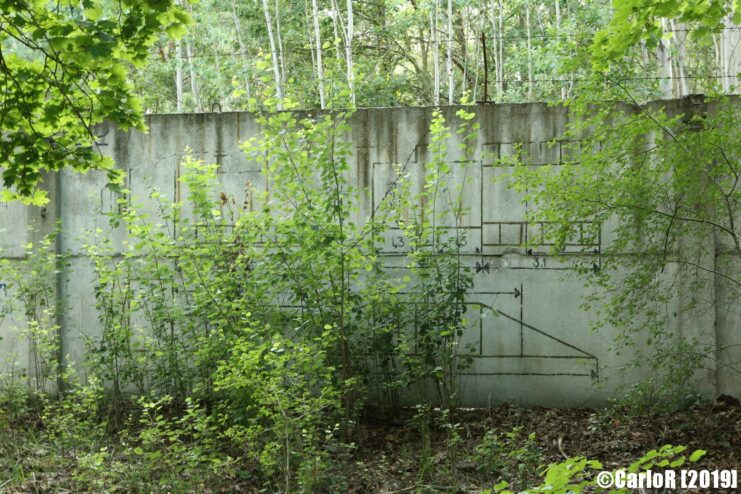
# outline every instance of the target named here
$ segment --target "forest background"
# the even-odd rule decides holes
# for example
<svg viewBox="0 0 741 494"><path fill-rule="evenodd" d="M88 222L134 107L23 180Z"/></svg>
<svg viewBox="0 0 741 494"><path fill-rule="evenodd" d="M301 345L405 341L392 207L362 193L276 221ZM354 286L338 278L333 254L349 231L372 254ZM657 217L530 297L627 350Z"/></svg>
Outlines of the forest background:
<svg viewBox="0 0 741 494"><path fill-rule="evenodd" d="M465 100L498 102L563 101L575 95L579 83L593 78L592 39L612 19L612 7L608 1L463 0L406 1L276 0L248 1L205 0L187 6L194 22L184 37L176 42L163 37L152 49L149 66L135 72L135 85L148 113L249 109L261 108L260 95L267 86L278 96L291 98L301 107L351 106L364 107L455 104ZM658 20L659 27L634 45L620 65L609 70L610 81L628 88L638 100L678 97L696 93L736 93L741 56L738 48L741 32L729 13L711 28L670 16ZM625 10L647 8L641 2L620 2ZM699 12L694 15L712 22L713 12Z"/></svg>

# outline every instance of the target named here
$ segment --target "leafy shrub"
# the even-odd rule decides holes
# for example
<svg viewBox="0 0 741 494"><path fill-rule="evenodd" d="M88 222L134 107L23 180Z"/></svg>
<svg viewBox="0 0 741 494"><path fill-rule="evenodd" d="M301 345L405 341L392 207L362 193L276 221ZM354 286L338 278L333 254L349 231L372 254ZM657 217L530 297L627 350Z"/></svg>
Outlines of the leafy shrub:
<svg viewBox="0 0 741 494"><path fill-rule="evenodd" d="M451 178L455 173L449 163L447 141L452 135L441 112L435 110L430 128L431 158L425 165L425 179L421 190L415 194L405 175L400 172L391 201L384 205L384 211L396 224L408 243L407 268L410 275L403 280L408 284L405 299L408 309L401 312L402 326L412 333L402 334L400 356L405 373L401 377L401 384L413 382L422 390L429 382L434 386L440 405L445 409L454 407L458 399L456 373L470 365L471 360L461 356L464 349L459 348L459 342L468 323L465 316L467 310L466 297L473 285L473 273L462 261L461 252L466 243L466 229L460 226L465 212L463 187L467 181L469 160L473 151L470 146L477 124L468 125L474 115L463 110L457 112L460 124L457 132L463 136L461 146L464 159L458 172L464 177L463 183L455 183Z"/></svg>
<svg viewBox="0 0 741 494"><path fill-rule="evenodd" d="M62 362L60 358L60 351L58 315L60 310L56 286L58 276L66 257L56 252L55 243L59 232L55 231L25 245L24 259L12 261L8 259L0 259L0 278L7 281L13 296L9 298L3 297L3 302L0 306L0 321L13 310L17 310L25 316L25 322L11 328L20 341L28 342L30 351L30 368L17 366L17 355L11 355L9 365L12 371L4 378L7 382L6 391L15 393L18 380L28 377L28 384L35 393L40 394L55 390L63 378ZM32 228L32 236L39 236Z"/></svg>
<svg viewBox="0 0 741 494"><path fill-rule="evenodd" d="M104 410L105 403L103 386L99 379L93 376L86 385L67 390L56 400L52 399L47 401L41 417L45 425L44 434L48 441L58 447L62 454L82 452L91 449L95 449L104 438L107 430L107 422Z"/></svg>
<svg viewBox="0 0 741 494"><path fill-rule="evenodd" d="M330 325L326 325L324 333L315 339L294 341L278 334L265 333L265 328L252 325L236 340L229 358L222 362L216 374L215 388L228 399L227 409L233 425L225 433L235 443L245 448L247 455L258 463L262 474L286 493L300 487L301 492L312 492L325 482L324 474L328 467L329 453L339 448L337 444L342 405L340 398L343 390L334 386L336 369L328 363L327 349L332 349L337 337Z"/></svg>
<svg viewBox="0 0 741 494"><path fill-rule="evenodd" d="M456 226L464 213L462 190L447 182L451 173L446 146L451 133L441 113L436 111L431 132L432 160L427 164L423 191L414 194L400 175L394 200L360 226L355 217L361 193L349 182L351 146L346 139L348 113L314 117L285 111L259 116L263 132L243 145L248 156L261 164L270 193L247 188L249 199L242 208L218 188L217 167L189 157L182 160L185 201L171 202L153 188L145 205L123 188L116 209L106 212L111 228L88 232L85 246L95 273L94 291L101 332L85 334L90 385L75 388L47 405L48 440L76 458L74 474L79 485L99 490L126 476L130 487L156 481L163 490L185 488L187 475L213 476L238 472L274 490L311 492L343 488L331 459L350 458L359 411L372 388L389 391L391 405L400 406L400 389L412 385L424 396L432 384L442 411L436 420L447 431L449 467L455 475L460 433L452 413L458 398L456 374L467 362L457 347L466 326L466 295L472 284L472 273L460 260L466 229L445 227L451 220ZM44 390L59 369L54 281L61 258L53 252L53 236L43 246L44 262L20 293L26 296L28 332L39 357L34 381ZM379 253L383 233L394 220L408 238L412 249L405 275L393 275L383 268ZM471 113L460 111L461 133L470 131ZM105 443L108 432L127 445L116 449ZM464 155L469 156L471 135L464 135ZM415 207L427 201L431 214Z"/></svg>
<svg viewBox="0 0 741 494"><path fill-rule="evenodd" d="M542 455L537 445L535 433L526 434L520 425L507 432L498 434L493 431L487 431L481 441L475 448L473 458L479 472L484 478L503 478L514 485L523 486L533 479L535 473L543 460Z"/></svg>
<svg viewBox="0 0 741 494"><path fill-rule="evenodd" d="M543 472L543 482L539 485L519 491L523 494L578 494L582 492L609 492L613 494L628 494L634 490L626 488L614 489L599 486L595 475L598 471L603 470L602 464L596 460L590 460L583 457L573 457L561 462L549 465ZM684 446L665 445L656 450L651 450L627 467L626 472L633 473L650 470L657 467L675 469L680 467L688 461L697 462L706 452L702 450L698 450L692 453L688 458L682 453L688 449ZM508 489L509 484L505 480L494 487L493 492L500 494L514 494ZM492 494L491 490L485 492L485 494Z"/></svg>

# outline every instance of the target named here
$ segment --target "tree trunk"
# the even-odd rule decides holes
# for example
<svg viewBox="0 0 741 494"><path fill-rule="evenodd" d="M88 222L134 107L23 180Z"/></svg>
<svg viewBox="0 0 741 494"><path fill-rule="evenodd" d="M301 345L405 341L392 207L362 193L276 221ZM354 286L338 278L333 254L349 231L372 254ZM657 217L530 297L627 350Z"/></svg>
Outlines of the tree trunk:
<svg viewBox="0 0 741 494"><path fill-rule="evenodd" d="M446 68L448 80L448 104L452 105L453 103L455 84L453 69L452 53L453 41L453 27L452 18L453 14L452 7L452 0L448 0L447 21L447 45Z"/></svg>
<svg viewBox="0 0 741 494"><path fill-rule="evenodd" d="M354 35L354 15L352 2L354 0L347 0L347 33L345 39L345 46L347 70L347 75L348 83L351 94L351 103L354 108L356 105L356 99L354 81L353 51L352 47Z"/></svg>
<svg viewBox="0 0 741 494"><path fill-rule="evenodd" d="M197 75L195 70L194 61L194 55L192 45L189 38L186 41L186 52L188 60L189 68L190 79L191 89L193 97L195 110L197 112L201 112L202 110L197 79Z"/></svg>
<svg viewBox="0 0 741 494"><path fill-rule="evenodd" d="M556 38L558 43L560 43L561 29L561 21L560 4L560 0L554 0L555 8ZM562 101L566 99L568 91L568 86L562 83L561 90L561 97Z"/></svg>
<svg viewBox="0 0 741 494"><path fill-rule="evenodd" d="M241 54L241 57L245 70L248 70L248 62L246 50L241 30L241 24L236 7L236 0L232 0L232 9L233 21L235 25L235 30ZM248 75L245 75L245 89L248 99L251 98L251 89Z"/></svg>
<svg viewBox="0 0 741 494"><path fill-rule="evenodd" d="M311 35L312 30L310 17L309 12L308 2L305 2L305 31L306 29L305 35L309 45L312 64L312 74L316 69L316 60L314 43L312 33Z"/></svg>
<svg viewBox="0 0 741 494"><path fill-rule="evenodd" d="M469 32L467 24L467 17L468 8L464 7L461 11L460 20L460 38L462 54L462 67L463 65L460 89L459 93L463 96L466 95L469 74L468 67L468 46L467 33ZM475 46L479 45L475 40Z"/></svg>
<svg viewBox="0 0 741 494"><path fill-rule="evenodd" d="M348 19L347 24L344 23L337 4L337 0L332 0L333 8L336 13L336 17L339 23L340 31L342 34L342 40L344 44L346 64L346 75L351 98L351 106L356 107L356 95L354 85L354 70L352 44L354 36L354 14L352 0L347 0L347 15ZM341 58L338 46L337 59ZM405 37L403 41L409 41Z"/></svg>
<svg viewBox="0 0 741 494"><path fill-rule="evenodd" d="M498 26L498 18L495 0L490 0L490 7L492 31L491 43L492 43L491 53L493 54L493 58L495 75L496 100L500 100L501 96L500 90L500 81L501 77L499 65L499 55L498 48L501 41ZM487 57L487 53L485 51L482 56ZM484 78L488 78L488 74L485 74Z"/></svg>
<svg viewBox="0 0 741 494"><path fill-rule="evenodd" d="M278 109L282 108L282 102L283 96L281 84L281 75L273 30L269 6L267 0L262 0L263 7L266 23L272 57L274 78L276 90L276 96L278 100Z"/></svg>
<svg viewBox="0 0 741 494"><path fill-rule="evenodd" d="M723 21L724 27L720 34L720 54L722 85L724 92L731 94L739 94L738 76L741 71L741 32L738 27L734 24L732 19L733 13L726 16Z"/></svg>
<svg viewBox="0 0 741 494"><path fill-rule="evenodd" d="M505 40L504 35L504 25L503 21L504 17L502 0L499 0L498 5L499 6L498 13L498 24L499 28L498 33L500 43L499 44L499 65L498 88L498 95L501 101L502 97L503 99L505 86L504 85L505 74L504 55L504 44Z"/></svg>
<svg viewBox="0 0 741 494"><path fill-rule="evenodd" d="M434 0L434 5L430 12L430 21L433 49L433 62L434 80L433 101L436 106L440 104L440 68L438 34L438 0Z"/></svg>
<svg viewBox="0 0 741 494"><path fill-rule="evenodd" d="M320 32L319 15L317 0L312 0L312 8L314 32L316 47L317 73L320 102L320 106L323 110L325 107L324 80L322 61L322 44Z"/></svg>
<svg viewBox="0 0 741 494"><path fill-rule="evenodd" d="M474 77L471 101L476 102L477 100L477 91L479 80L479 71L481 63L481 58L479 51L482 48L479 43L475 44L473 59L474 59ZM482 27L482 36L484 36L483 31L483 24ZM483 53L483 56L486 57L486 53Z"/></svg>
<svg viewBox="0 0 741 494"><path fill-rule="evenodd" d="M714 49L715 61L715 71L717 77L722 77L723 72L722 67L721 60L721 56L720 35L713 35L712 37Z"/></svg>
<svg viewBox="0 0 741 494"><path fill-rule="evenodd" d="M526 21L527 43L527 53L528 75L528 86L527 95L528 101L532 101L532 91L533 85L532 78L532 56L531 33L530 11L529 0L527 0L525 7Z"/></svg>
<svg viewBox="0 0 741 494"><path fill-rule="evenodd" d="M676 56L672 57L676 65L677 85L677 96L682 97L690 94L690 88L686 70L687 62L686 41L687 43L687 30L685 25L670 21L669 26L674 32L673 40L676 47Z"/></svg>
<svg viewBox="0 0 741 494"><path fill-rule="evenodd" d="M659 41L657 48L657 56L659 67L659 89L661 98L666 99L672 98L673 94L673 79L671 61L668 42L662 37ZM663 33L667 30L667 20L662 18L661 23Z"/></svg>
<svg viewBox="0 0 741 494"><path fill-rule="evenodd" d="M182 41L176 41L176 71L175 75L176 97L176 104L177 112L180 113L183 111L183 62Z"/></svg>
<svg viewBox="0 0 741 494"><path fill-rule="evenodd" d="M339 8L336 0L331 0L332 10L332 18L333 32L334 36L333 45L335 48L335 55L338 61L341 57L341 53L338 41L340 39L340 34L344 29L337 25L341 22ZM342 36L344 39L344 32Z"/></svg>
<svg viewBox="0 0 741 494"><path fill-rule="evenodd" d="M285 84L286 80L286 71L284 51L283 47L281 30L280 15L280 9L279 0L275 0L276 24L276 30L278 46L278 53L280 64L280 70L281 84Z"/></svg>
<svg viewBox="0 0 741 494"><path fill-rule="evenodd" d="M225 85L222 78L223 71L221 69L220 58L218 50L214 46L213 50L215 65L216 72L217 76L217 83L219 98L218 104L219 106L219 111L225 111L230 110L226 104L227 100L224 90Z"/></svg>

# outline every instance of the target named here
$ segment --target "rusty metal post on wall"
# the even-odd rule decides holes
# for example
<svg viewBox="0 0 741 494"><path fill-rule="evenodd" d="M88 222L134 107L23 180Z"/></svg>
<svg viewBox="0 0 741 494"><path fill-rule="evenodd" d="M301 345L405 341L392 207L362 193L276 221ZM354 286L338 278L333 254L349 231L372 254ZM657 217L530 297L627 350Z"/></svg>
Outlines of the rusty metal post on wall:
<svg viewBox="0 0 741 494"><path fill-rule="evenodd" d="M484 70L484 91L483 98L479 103L489 103L488 96L488 67L487 58L486 39L485 32L481 32L481 37L483 54Z"/></svg>

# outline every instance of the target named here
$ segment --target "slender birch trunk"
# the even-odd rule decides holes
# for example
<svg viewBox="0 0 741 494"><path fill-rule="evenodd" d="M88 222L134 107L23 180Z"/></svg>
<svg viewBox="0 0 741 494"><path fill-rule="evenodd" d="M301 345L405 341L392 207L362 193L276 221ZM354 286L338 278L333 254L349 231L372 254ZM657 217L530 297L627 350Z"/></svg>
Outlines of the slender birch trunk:
<svg viewBox="0 0 741 494"><path fill-rule="evenodd" d="M305 34L309 44L311 58L312 64L312 71L316 71L316 63L315 50L313 38L312 33L311 20L309 14L309 9L308 2L305 2L305 30L306 30Z"/></svg>
<svg viewBox="0 0 741 494"><path fill-rule="evenodd" d="M722 85L724 92L731 94L739 94L739 85L738 76L741 71L741 32L732 20L733 14L732 12L722 20L724 28L720 34L720 54Z"/></svg>
<svg viewBox="0 0 741 494"><path fill-rule="evenodd" d="M322 61L322 44L320 32L319 15L317 0L312 0L313 23L316 47L317 71L318 84L320 99L320 106L323 110L325 107L324 79Z"/></svg>
<svg viewBox="0 0 741 494"><path fill-rule="evenodd" d="M179 39L176 43L176 71L175 76L176 98L176 104L177 112L180 113L183 111L183 56L182 43Z"/></svg>
<svg viewBox="0 0 741 494"><path fill-rule="evenodd" d="M186 38L186 53L188 60L190 80L191 90L193 96L195 111L200 113L202 110L199 91L196 71L195 71L193 47L189 38Z"/></svg>
<svg viewBox="0 0 741 494"><path fill-rule="evenodd" d="M479 71L481 64L481 58L480 53L481 47L478 41L475 45L473 58L475 62L474 69L474 78L471 101L476 102L477 100L477 91L479 80ZM487 55L484 53L484 57ZM483 31L483 24L482 29Z"/></svg>
<svg viewBox="0 0 741 494"><path fill-rule="evenodd" d="M686 49L687 35L686 25L670 21L669 26L674 32L673 40L676 48L676 56L672 56L676 66L677 84L677 96L682 97L690 94L689 80L687 78L687 73L686 69L687 63L687 53Z"/></svg>
<svg viewBox="0 0 741 494"><path fill-rule="evenodd" d="M560 4L560 0L554 0L555 8L555 14L556 30L557 42L561 43L560 42L561 30L561 21ZM561 84L561 97L562 101L566 99L568 91L567 85Z"/></svg>
<svg viewBox="0 0 741 494"><path fill-rule="evenodd" d="M183 51L182 40L178 40L175 45L176 49L175 59L176 65L175 77L176 99L176 104L177 112L180 113L183 111L183 101L184 97L183 80ZM176 5L181 5L181 0L176 0Z"/></svg>
<svg viewBox="0 0 741 494"><path fill-rule="evenodd" d="M460 19L461 21L461 33L460 37L461 41L462 57L462 63L463 69L460 87L460 93L462 96L466 94L467 88L467 77L469 76L468 69L468 44L466 36L468 31L467 26L467 9L465 6L461 11ZM479 43L475 43L477 47Z"/></svg>
<svg viewBox="0 0 741 494"><path fill-rule="evenodd" d="M217 77L217 84L219 96L219 111L226 111L229 109L226 104L227 100L224 90L225 85L223 83L222 76L223 72L221 69L220 57L217 49L213 46L213 51L216 71Z"/></svg>
<svg viewBox="0 0 741 494"><path fill-rule="evenodd" d="M493 53L493 57L495 76L495 90L497 94L496 99L500 99L501 95L499 89L499 87L501 76L499 68L499 55L498 48L501 41L497 24L497 9L495 0L490 0L490 4L489 4L491 16L492 36L491 42L492 44L491 53ZM486 57L487 53L483 52L483 56ZM488 77L487 73L484 77Z"/></svg>
<svg viewBox="0 0 741 494"><path fill-rule="evenodd" d="M504 17L502 0L499 0L498 5L499 7L498 12L499 38L500 36L499 51L499 65L498 88L498 94L501 101L504 95L505 64L504 66L504 45L505 41L504 34L504 23L503 21Z"/></svg>
<svg viewBox="0 0 741 494"><path fill-rule="evenodd" d="M448 82L448 104L452 105L453 103L455 84L453 69L452 55L453 39L453 27L452 18L453 14L452 9L452 0L448 0L447 19L447 31L448 31L446 63L446 67Z"/></svg>
<svg viewBox="0 0 741 494"><path fill-rule="evenodd" d="M730 82L728 77L728 64L730 48L729 38L725 30L721 30L719 37L719 44L718 57L720 70L721 86L724 92L728 93L730 89Z"/></svg>
<svg viewBox="0 0 741 494"><path fill-rule="evenodd" d="M721 54L720 39L720 35L711 35L712 39L714 48L715 62L715 70L716 76L722 76L723 73L721 63Z"/></svg>
<svg viewBox="0 0 741 494"><path fill-rule="evenodd" d="M528 78L528 85L527 96L529 101L532 101L532 90L533 84L532 79L532 56L531 33L530 10L530 4L528 0L526 3L526 21L527 43L527 48Z"/></svg>
<svg viewBox="0 0 741 494"><path fill-rule="evenodd" d="M352 0L347 0L347 28L345 40L345 46L347 70L347 75L348 83L351 94L351 103L354 108L356 105L356 100L354 80L353 51L352 47L354 35L354 14Z"/></svg>
<svg viewBox="0 0 741 494"><path fill-rule="evenodd" d="M281 77L281 84L285 84L287 79L286 75L286 71L284 51L282 40L281 28L280 15L280 9L279 0L275 0L276 26L276 31L278 46L278 55L280 63Z"/></svg>
<svg viewBox="0 0 741 494"><path fill-rule="evenodd" d="M262 0L262 3L265 17L271 51L273 66L274 78L276 90L276 96L279 101L278 104L278 109L282 108L282 101L283 97L281 81L281 76L275 40L273 32L270 10L267 0Z"/></svg>
<svg viewBox="0 0 741 494"><path fill-rule="evenodd" d="M673 78L671 60L668 41L662 37L657 46L657 56L659 67L659 90L663 99L670 99L673 95ZM666 32L667 28L667 19L661 19L662 32Z"/></svg>
<svg viewBox="0 0 741 494"><path fill-rule="evenodd" d="M434 84L433 101L436 106L440 104L440 79L438 30L438 0L435 0L433 8L430 12L430 25L432 37L433 49L433 60Z"/></svg>
<svg viewBox="0 0 741 494"><path fill-rule="evenodd" d="M336 13L336 17L339 23L340 32L342 33L342 41L344 45L346 65L346 75L351 95L351 105L356 107L356 97L354 85L354 70L352 44L354 36L354 14L352 0L347 0L347 12L348 22L345 24L339 11L337 0L332 0L333 8ZM341 58L338 47L337 58Z"/></svg>
<svg viewBox="0 0 741 494"><path fill-rule="evenodd" d="M341 59L341 50L339 44L339 40L344 42L345 35L342 21L337 0L331 0L332 10L332 18L333 32L334 36L333 45L335 48L335 56L337 60Z"/></svg>
<svg viewBox="0 0 741 494"><path fill-rule="evenodd" d="M248 61L246 51L246 47L242 35L241 26L241 22L238 15L236 7L236 0L232 0L232 9L233 21L235 25L235 30L241 55L241 58L246 71L248 68ZM245 78L245 89L248 99L251 98L251 90L249 77L246 73Z"/></svg>

